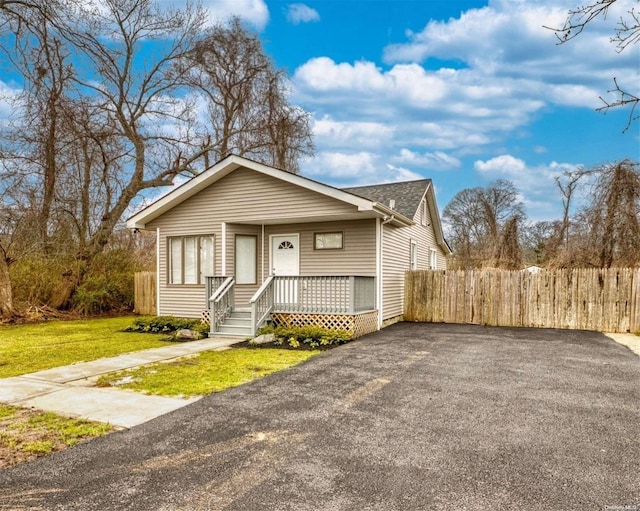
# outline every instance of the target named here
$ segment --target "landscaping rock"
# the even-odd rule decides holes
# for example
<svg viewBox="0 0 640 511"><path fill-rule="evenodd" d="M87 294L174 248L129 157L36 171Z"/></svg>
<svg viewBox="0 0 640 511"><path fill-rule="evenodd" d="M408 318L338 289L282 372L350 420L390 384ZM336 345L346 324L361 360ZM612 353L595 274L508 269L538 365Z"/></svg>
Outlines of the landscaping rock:
<svg viewBox="0 0 640 511"><path fill-rule="evenodd" d="M197 331L189 329L182 329L175 332L175 339L185 341L192 340L196 340L200 339L200 335Z"/></svg>
<svg viewBox="0 0 640 511"><path fill-rule="evenodd" d="M251 340L250 343L253 344L257 345L269 343L273 342L275 337L274 334L265 334L258 336Z"/></svg>

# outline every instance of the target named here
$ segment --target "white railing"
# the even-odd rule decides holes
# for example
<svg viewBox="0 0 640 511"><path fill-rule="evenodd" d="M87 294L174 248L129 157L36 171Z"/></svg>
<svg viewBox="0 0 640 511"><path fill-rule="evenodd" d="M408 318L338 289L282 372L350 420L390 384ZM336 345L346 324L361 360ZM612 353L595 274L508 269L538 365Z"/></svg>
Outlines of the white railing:
<svg viewBox="0 0 640 511"><path fill-rule="evenodd" d="M223 282L209 295L210 315L210 332L216 332L224 321L231 313L233 309L235 300L234 293L235 279L232 277L225 277ZM207 277L207 287L212 289L218 277ZM211 284L208 283L211 278Z"/></svg>
<svg viewBox="0 0 640 511"><path fill-rule="evenodd" d="M205 276L205 308L208 309L210 308L210 299L213 294L229 277L225 276L215 275L217 276Z"/></svg>
<svg viewBox="0 0 640 511"><path fill-rule="evenodd" d="M352 276L275 276L273 282L273 310L281 312L299 312L341 314L351 314L375 309L375 278L366 276Z"/></svg>
<svg viewBox="0 0 640 511"><path fill-rule="evenodd" d="M269 276L250 300L252 336L268 321L272 312L294 312L328 314L353 314L375 309L375 278L367 276L351 276ZM207 291L210 297L209 302L211 313L211 332L215 332L234 307L234 279L230 277L216 277L207 277Z"/></svg>
<svg viewBox="0 0 640 511"><path fill-rule="evenodd" d="M273 276L269 276L263 283L259 289L250 300L251 310L251 317L252 335L255 335L258 329L268 320L269 316L273 309L274 299Z"/></svg>

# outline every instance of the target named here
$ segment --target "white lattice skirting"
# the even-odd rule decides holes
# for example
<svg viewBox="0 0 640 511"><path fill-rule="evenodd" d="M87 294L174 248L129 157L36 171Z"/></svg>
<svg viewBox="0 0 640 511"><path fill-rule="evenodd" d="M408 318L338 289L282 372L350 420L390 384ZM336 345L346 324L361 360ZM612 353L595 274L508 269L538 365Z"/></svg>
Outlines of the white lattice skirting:
<svg viewBox="0 0 640 511"><path fill-rule="evenodd" d="M271 319L274 325L293 326L301 326L314 325L333 330L344 330L351 334L352 338L354 339L375 331L378 329L378 311L370 311L364 313L351 315L345 314L300 313L271 313ZM201 314L201 321L206 324L210 324L210 310L203 310Z"/></svg>
<svg viewBox="0 0 640 511"><path fill-rule="evenodd" d="M299 313L288 312L286 313L271 313L271 319L274 325L291 326L301 326L314 325L333 330L344 330L351 334L353 339L378 330L378 311L370 311L365 313L352 315L344 314Z"/></svg>

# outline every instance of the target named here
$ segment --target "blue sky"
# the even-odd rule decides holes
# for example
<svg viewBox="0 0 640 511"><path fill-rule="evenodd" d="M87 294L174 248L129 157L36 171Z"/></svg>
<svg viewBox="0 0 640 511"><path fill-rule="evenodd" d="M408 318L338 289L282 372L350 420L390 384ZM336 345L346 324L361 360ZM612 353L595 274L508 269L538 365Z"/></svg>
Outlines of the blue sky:
<svg viewBox="0 0 640 511"><path fill-rule="evenodd" d="M310 112L317 156L301 162L302 175L339 187L432 177L441 210L462 188L485 186L501 178L511 180L520 191L530 220L551 220L561 215L561 198L553 179L569 169L588 168L629 158L640 161L640 122L636 122L624 133L629 111L596 112L601 94L607 97L614 76L630 91L640 96L640 42L619 54L610 40L619 17L633 8L640 11L640 0L617 0L607 19L594 22L574 41L558 47L554 33L542 26L561 26L569 10L589 0L308 0L301 2L278 0L201 0L213 21L223 21L234 14L244 19L248 28L256 31L276 65L287 70L291 78L291 101ZM0 96L10 89L7 75L0 77ZM9 115L8 105L0 101L0 119ZM161 5L182 4L181 0L159 0Z"/></svg>
<svg viewBox="0 0 640 511"><path fill-rule="evenodd" d="M620 14L638 5L638 0L620 0L607 19L593 24L575 41L558 47L554 34L542 25L560 26L570 8L576 8L584 0L460 0L320 0L300 2L277 0L210 0L204 3L219 17L237 13L258 33L275 64L288 70L292 80L292 101L312 113L317 157L302 164L303 175L338 186L343 186L430 177L434 180L441 209L461 188L484 186L500 178L510 179L520 190L531 220L553 219L560 215L560 200L553 177L579 166L590 167L627 158L640 160L640 121L623 134L629 111L611 111L605 115L594 111L615 77L637 94L640 86L640 43L619 54L609 40Z"/></svg>

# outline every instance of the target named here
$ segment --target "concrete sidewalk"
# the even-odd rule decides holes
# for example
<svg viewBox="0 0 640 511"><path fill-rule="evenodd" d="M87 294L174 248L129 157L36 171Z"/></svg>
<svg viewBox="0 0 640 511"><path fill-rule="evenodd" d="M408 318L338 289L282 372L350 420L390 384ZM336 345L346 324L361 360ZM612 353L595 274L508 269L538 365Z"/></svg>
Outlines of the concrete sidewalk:
<svg viewBox="0 0 640 511"><path fill-rule="evenodd" d="M135 392L110 388L99 388L93 387L96 380L104 374L162 361L167 361L205 351L226 349L230 346L243 340L236 338L217 338L175 344L170 346L129 353L118 356L64 366L0 380L0 403L49 411L72 417L79 417L106 423L123 428L129 428L184 406L200 398L184 399L150 396Z"/></svg>

